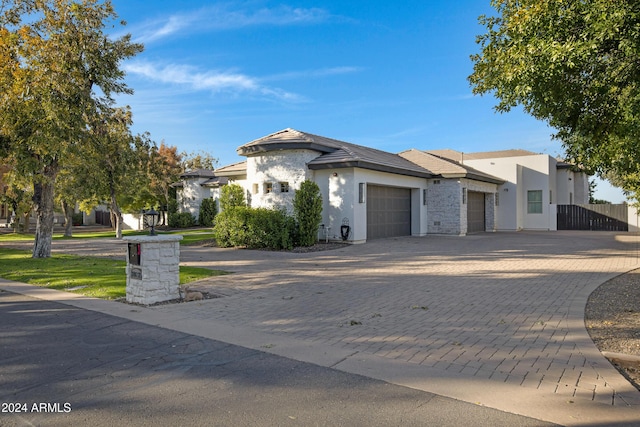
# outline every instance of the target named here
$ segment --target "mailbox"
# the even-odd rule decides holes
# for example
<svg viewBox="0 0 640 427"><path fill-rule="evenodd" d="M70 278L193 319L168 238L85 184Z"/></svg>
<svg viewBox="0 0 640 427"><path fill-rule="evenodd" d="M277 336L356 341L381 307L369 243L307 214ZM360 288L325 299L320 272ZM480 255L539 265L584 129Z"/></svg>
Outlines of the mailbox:
<svg viewBox="0 0 640 427"><path fill-rule="evenodd" d="M140 243L128 243L128 251L129 265L134 265L139 266L140 264L141 251L141 247Z"/></svg>

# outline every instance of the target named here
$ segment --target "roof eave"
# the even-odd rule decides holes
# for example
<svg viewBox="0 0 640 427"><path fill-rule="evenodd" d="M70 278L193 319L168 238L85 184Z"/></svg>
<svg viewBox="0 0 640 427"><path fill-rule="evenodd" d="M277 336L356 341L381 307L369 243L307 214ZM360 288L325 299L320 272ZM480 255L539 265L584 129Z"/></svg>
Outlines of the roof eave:
<svg viewBox="0 0 640 427"><path fill-rule="evenodd" d="M423 178L431 178L434 176L427 172L423 172L404 169L391 166L372 163L356 160L351 161L335 162L316 164L309 164L308 168L312 170L334 169L345 168L358 168L390 173Z"/></svg>
<svg viewBox="0 0 640 427"><path fill-rule="evenodd" d="M315 143L301 141L299 142L290 142L274 143L258 144L246 146L242 146L237 149L237 153L240 155L245 156L253 155L266 152L284 150L304 149L316 151L323 153L330 153L336 151L336 148L330 147Z"/></svg>

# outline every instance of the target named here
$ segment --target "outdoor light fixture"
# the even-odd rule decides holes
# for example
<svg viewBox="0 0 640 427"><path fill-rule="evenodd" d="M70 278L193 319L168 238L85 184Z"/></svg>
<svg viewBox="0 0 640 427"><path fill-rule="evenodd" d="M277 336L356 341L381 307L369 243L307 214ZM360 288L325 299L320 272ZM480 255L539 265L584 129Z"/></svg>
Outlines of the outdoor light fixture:
<svg viewBox="0 0 640 427"><path fill-rule="evenodd" d="M147 210L143 214L146 220L146 222L150 229L150 235L154 236L155 234L156 236L155 229L155 228L158 223L160 215L152 206L151 209Z"/></svg>

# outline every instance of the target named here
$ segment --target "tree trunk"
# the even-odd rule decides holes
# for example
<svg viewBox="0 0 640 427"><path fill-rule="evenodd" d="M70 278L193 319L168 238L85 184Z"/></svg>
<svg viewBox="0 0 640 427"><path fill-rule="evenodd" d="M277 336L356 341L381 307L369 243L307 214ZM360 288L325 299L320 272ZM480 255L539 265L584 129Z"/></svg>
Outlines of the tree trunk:
<svg viewBox="0 0 640 427"><path fill-rule="evenodd" d="M66 201L62 201L62 209L65 219L64 228L65 226L64 237L72 237L73 215L74 211L70 204Z"/></svg>
<svg viewBox="0 0 640 427"><path fill-rule="evenodd" d="M115 196L114 192L112 192L111 197L111 202L110 209L112 218L112 222L116 232L116 239L122 239L122 223L123 219L121 211L119 209Z"/></svg>
<svg viewBox="0 0 640 427"><path fill-rule="evenodd" d="M34 182L34 192L33 199L36 216L36 223L35 238L32 256L34 258L47 258L51 256L51 249L54 221L54 186L57 173L57 164L45 166L43 177L43 182Z"/></svg>

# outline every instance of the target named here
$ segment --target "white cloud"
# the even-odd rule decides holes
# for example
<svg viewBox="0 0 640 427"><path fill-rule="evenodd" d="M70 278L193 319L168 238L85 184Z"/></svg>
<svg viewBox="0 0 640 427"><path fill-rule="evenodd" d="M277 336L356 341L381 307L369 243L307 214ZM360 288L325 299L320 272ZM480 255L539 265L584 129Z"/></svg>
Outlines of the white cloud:
<svg viewBox="0 0 640 427"><path fill-rule="evenodd" d="M266 25L279 26L309 24L317 23L327 20L331 15L323 9L317 8L295 8L284 5L273 8L263 8L255 10L240 7L232 3L227 3L204 8L200 10L174 14L170 16L145 23L131 28L131 32L137 42L149 43L166 37L188 33L217 30L225 30L255 26Z"/></svg>
<svg viewBox="0 0 640 427"><path fill-rule="evenodd" d="M202 91L209 91L218 93L223 92L238 94L244 93L252 95L260 95L271 98L293 102L299 102L303 100L299 95L276 88L268 87L262 84L259 79L239 73L216 71L199 71L195 67L183 65L172 65L158 66L149 62L139 61L125 64L123 68L126 72L162 83L185 86L193 90Z"/></svg>

